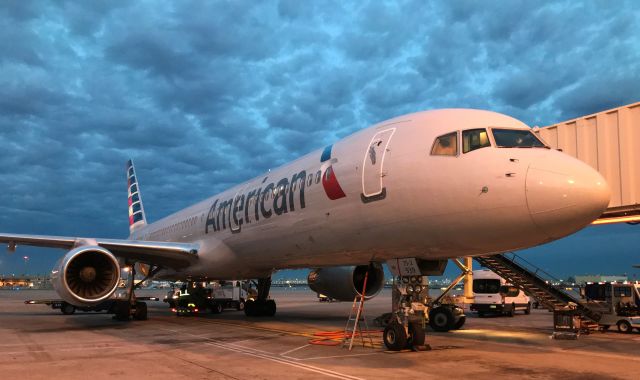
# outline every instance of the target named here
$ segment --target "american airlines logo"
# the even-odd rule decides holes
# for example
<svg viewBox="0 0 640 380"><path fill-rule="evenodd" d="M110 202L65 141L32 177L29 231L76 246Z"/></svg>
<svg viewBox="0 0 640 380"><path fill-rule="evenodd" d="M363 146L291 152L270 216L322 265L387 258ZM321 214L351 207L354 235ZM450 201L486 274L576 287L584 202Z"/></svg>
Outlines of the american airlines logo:
<svg viewBox="0 0 640 380"><path fill-rule="evenodd" d="M334 200L342 198L346 196L346 195L339 184L332 166L333 163L337 162L337 159L331 157L332 153L332 149L333 145L328 145L324 150L321 156L322 170L323 174L322 179L322 184L325 192L329 199Z"/></svg>
<svg viewBox="0 0 640 380"><path fill-rule="evenodd" d="M296 209L295 199L298 198L298 208L305 209L305 189L306 171L302 170L289 178L287 177L281 179L245 193L239 193L231 199L223 200L216 199L208 212L205 230L206 234L211 229L215 232L228 228L234 233L240 232L243 224L247 224L258 221L262 218L268 219L275 215L281 215ZM267 180L266 176L263 183Z"/></svg>
<svg viewBox="0 0 640 380"><path fill-rule="evenodd" d="M240 232L243 224L249 224L264 219L268 219L275 215L283 215L298 208L305 209L305 183L308 175L304 169L300 172L260 187L247 192L239 191L233 198L225 200L216 199L208 212L205 229L205 233L220 231L229 228L233 234ZM328 198L334 200L347 197L339 184L332 166L338 159L331 159L332 144L324 149L320 158L322 177L322 186ZM264 177L262 183L267 182L268 177Z"/></svg>

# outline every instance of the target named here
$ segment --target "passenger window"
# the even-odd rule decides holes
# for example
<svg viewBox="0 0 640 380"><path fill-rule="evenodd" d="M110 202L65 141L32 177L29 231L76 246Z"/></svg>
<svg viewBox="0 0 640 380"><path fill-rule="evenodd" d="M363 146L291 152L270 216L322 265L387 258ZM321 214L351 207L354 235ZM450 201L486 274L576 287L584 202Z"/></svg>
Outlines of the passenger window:
<svg viewBox="0 0 640 380"><path fill-rule="evenodd" d="M309 174L308 177L308 184L306 185L311 186L313 182L313 174Z"/></svg>
<svg viewBox="0 0 640 380"><path fill-rule="evenodd" d="M431 151L431 155L454 156L458 155L457 138L457 132L453 132L448 134L438 137L435 141Z"/></svg>
<svg viewBox="0 0 640 380"><path fill-rule="evenodd" d="M315 183L318 184L320 182L321 176L321 171L317 171L315 179Z"/></svg>
<svg viewBox="0 0 640 380"><path fill-rule="evenodd" d="M486 129L473 129L471 130L467 130L462 132L463 153L467 153L471 151L485 147L491 146Z"/></svg>

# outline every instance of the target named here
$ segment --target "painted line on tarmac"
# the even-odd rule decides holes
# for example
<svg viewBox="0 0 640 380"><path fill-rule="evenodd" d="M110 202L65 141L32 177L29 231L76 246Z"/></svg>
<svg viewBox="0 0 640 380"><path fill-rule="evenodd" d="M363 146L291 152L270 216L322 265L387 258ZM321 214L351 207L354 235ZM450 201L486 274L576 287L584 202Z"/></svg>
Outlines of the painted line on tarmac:
<svg viewBox="0 0 640 380"><path fill-rule="evenodd" d="M325 375L325 376L342 379L357 380L364 380L364 379L349 375L301 363L288 359L272 355L271 354L257 353L233 347L227 344L208 342L204 344L224 349L267 360L295 367L301 369Z"/></svg>
<svg viewBox="0 0 640 380"><path fill-rule="evenodd" d="M301 369L325 375L329 377L352 380L364 380L364 379L349 375L334 371L297 362L293 360L281 357L268 352L251 348L241 346L231 343L227 343L219 342L214 339L208 338L204 338L207 340L204 344L243 354L287 365ZM197 335L181 331L169 329L163 329L167 331L198 337Z"/></svg>
<svg viewBox="0 0 640 380"><path fill-rule="evenodd" d="M279 354L282 356L287 356L285 355L296 351L302 349L312 346L309 344L305 344L305 345L289 350ZM294 359L296 358L291 358ZM236 343L238 343L237 341Z"/></svg>
<svg viewBox="0 0 640 380"><path fill-rule="evenodd" d="M311 339L319 339L315 332L311 333L307 332L302 332L266 327L258 326L253 324L243 323L233 323L215 320L210 320L198 320L197 322L208 324L220 325L238 328L250 329L267 332L279 334L283 334L291 336L295 336L304 337ZM365 347L370 348L383 348L383 343L379 342L374 342L372 347L370 343L365 343ZM339 342L343 340L338 338L333 338L328 340ZM164 321L173 325L178 323L174 322Z"/></svg>

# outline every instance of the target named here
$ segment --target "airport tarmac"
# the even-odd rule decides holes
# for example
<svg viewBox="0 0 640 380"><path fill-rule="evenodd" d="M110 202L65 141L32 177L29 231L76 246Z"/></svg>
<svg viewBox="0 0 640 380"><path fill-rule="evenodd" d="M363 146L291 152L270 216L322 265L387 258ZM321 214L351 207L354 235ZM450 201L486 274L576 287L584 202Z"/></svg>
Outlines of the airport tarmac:
<svg viewBox="0 0 640 380"><path fill-rule="evenodd" d="M217 315L208 314L197 317L175 317L164 302L149 302L149 321L118 322L104 314L78 312L74 315L66 316L43 305L24 305L24 299L56 298L54 291L0 291L0 373L4 379L112 379L116 378L143 379L315 379L332 378L355 379L423 378L432 379L469 377L474 379L519 378L552 379L636 379L640 370L640 333L624 334L613 332L584 335L574 341L550 339L553 314L537 309L528 316L478 318L470 313L462 330L446 333L428 332L427 339L432 351L391 353L384 350L380 333L375 334L375 348L356 347L350 352L339 347L311 345L307 343L317 331L342 331L352 303L320 303L310 290L297 288L287 289L272 289L272 297L277 300L278 312L274 318L256 317L247 319L242 312L229 310ZM366 312L371 329L379 329L370 321L390 308L390 291L386 291L366 304ZM164 296L167 290L145 290L140 295Z"/></svg>

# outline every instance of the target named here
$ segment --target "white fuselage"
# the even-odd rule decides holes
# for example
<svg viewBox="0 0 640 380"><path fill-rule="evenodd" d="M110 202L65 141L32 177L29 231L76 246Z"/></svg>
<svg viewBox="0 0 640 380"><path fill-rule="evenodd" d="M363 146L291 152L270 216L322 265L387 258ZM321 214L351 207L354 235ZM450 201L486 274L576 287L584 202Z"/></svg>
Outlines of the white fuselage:
<svg viewBox="0 0 640 380"><path fill-rule="evenodd" d="M498 148L490 132L492 128L529 130L528 126L508 116L486 111L457 109L448 109L415 113L387 121L362 130L337 142L327 149L321 149L207 199L159 221L134 231L130 238L139 240L193 242L200 245L198 263L180 272L163 272L164 277L198 277L216 279L234 279L267 277L276 269L363 264L405 257L436 259L492 254L529 247L560 238L581 229L599 216L609 203L609 190L603 178L589 166L561 152L545 148ZM461 131L476 128L487 128L492 146L450 156L431 155L432 147L437 136L457 131L458 146L462 148Z"/></svg>

